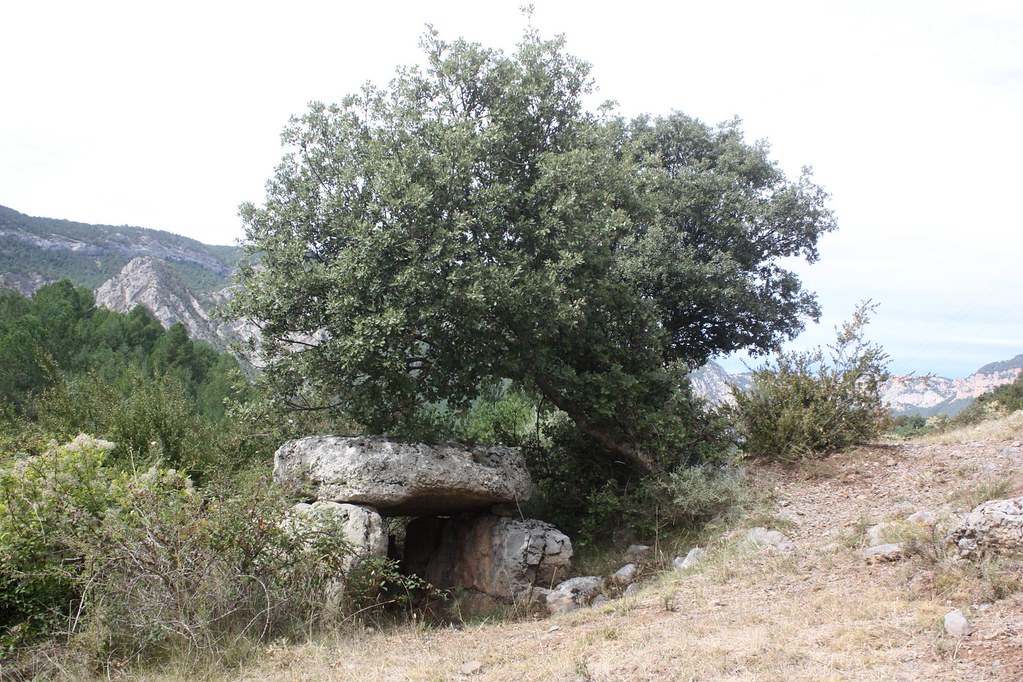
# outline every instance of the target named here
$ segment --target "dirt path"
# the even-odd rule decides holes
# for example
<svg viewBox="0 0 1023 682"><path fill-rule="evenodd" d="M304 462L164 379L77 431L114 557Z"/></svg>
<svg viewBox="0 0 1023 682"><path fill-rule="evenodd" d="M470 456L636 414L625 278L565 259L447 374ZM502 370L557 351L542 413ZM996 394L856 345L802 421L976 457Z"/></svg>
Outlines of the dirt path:
<svg viewBox="0 0 1023 682"><path fill-rule="evenodd" d="M942 526L993 490L1000 498L1023 493L1023 424L1023 418L994 433L980 432L953 441L864 448L804 468L754 467L754 475L772 492L770 509L710 543L707 562L690 575L673 573L654 580L637 593L596 608L547 619L443 629L407 627L396 632L360 634L331 645L271 648L259 669L250 671L244 679L301 680L477 680L481 681L660 680L1023 680L1023 594L1014 585L1020 578L1019 565L995 564L983 568L955 562L944 550ZM903 519L919 509L934 512L940 521L936 533L914 531L910 558L870 566L862 559L866 529L877 522ZM778 528L794 543L791 551L773 552L755 548L743 540L748 527L756 525ZM962 608L977 630L961 640L943 633L942 618L952 608Z"/></svg>

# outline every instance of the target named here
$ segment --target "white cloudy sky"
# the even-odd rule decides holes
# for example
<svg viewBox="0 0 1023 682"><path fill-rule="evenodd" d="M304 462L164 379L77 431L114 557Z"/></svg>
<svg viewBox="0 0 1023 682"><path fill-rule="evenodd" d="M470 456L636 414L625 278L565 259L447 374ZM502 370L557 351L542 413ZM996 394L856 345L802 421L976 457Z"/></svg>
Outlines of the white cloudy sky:
<svg viewBox="0 0 1023 682"><path fill-rule="evenodd" d="M616 99L624 114L684 112L714 123L738 114L750 139L768 138L779 165L793 174L807 164L830 193L841 229L823 239L819 264L800 270L824 307L823 323L800 337L799 344L826 342L833 328L865 297L881 303L869 335L890 351L893 371L965 376L983 364L1023 353L1023 239L1019 206L1023 193L1023 4L1013 0L806 2L731 1L594 3L571 0L537 0L533 23L546 34L566 33L570 51L591 62L602 99ZM384 84L396 65L419 61L418 37L431 22L447 37L461 36L511 50L522 31L521 0L477 2L294 0L287 2L170 2L6 2L0 9L0 203L25 213L95 223L136 225L173 231L211 243L230 243L242 236L237 204L262 199L264 184L280 156L279 131L312 100L335 101L367 80Z"/></svg>

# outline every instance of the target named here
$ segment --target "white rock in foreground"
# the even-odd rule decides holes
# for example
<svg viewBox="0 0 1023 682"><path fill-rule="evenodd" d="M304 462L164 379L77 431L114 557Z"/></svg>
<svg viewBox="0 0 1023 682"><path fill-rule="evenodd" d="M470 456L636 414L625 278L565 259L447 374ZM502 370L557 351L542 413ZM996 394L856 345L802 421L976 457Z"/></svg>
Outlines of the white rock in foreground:
<svg viewBox="0 0 1023 682"><path fill-rule="evenodd" d="M590 606L601 593L603 586L603 579L598 576L587 576L573 578L565 581L556 586L547 597L547 608L552 613L562 613L572 611L583 607Z"/></svg>
<svg viewBox="0 0 1023 682"><path fill-rule="evenodd" d="M348 572L363 558L386 558L388 542L384 521L376 511L368 507L321 500L313 503L297 503L289 510L283 522L285 531L302 539L309 547L328 538L333 543L346 543L351 554L344 562L343 571Z"/></svg>
<svg viewBox="0 0 1023 682"><path fill-rule="evenodd" d="M970 635L974 630L972 625L960 609L955 609L944 616L944 628L947 633L951 635L960 637Z"/></svg>
<svg viewBox="0 0 1023 682"><path fill-rule="evenodd" d="M697 547L690 550L685 557L676 557L673 563L677 570L681 571L685 571L695 566L703 561L706 557L706 551L701 548Z"/></svg>
<svg viewBox="0 0 1023 682"><path fill-rule="evenodd" d="M960 556L970 559L982 554L1014 553L1023 552L1023 496L1017 498L987 501L974 508L948 536L948 541L956 544Z"/></svg>
<svg viewBox="0 0 1023 682"><path fill-rule="evenodd" d="M385 516L419 516L446 515L488 508L493 505L522 501L529 498L531 484L523 456L515 449L504 447L468 446L450 443L434 445L400 443L379 437L314 436L291 441L281 446L275 454L274 479L281 484L296 486L310 497L340 502L372 505Z"/></svg>

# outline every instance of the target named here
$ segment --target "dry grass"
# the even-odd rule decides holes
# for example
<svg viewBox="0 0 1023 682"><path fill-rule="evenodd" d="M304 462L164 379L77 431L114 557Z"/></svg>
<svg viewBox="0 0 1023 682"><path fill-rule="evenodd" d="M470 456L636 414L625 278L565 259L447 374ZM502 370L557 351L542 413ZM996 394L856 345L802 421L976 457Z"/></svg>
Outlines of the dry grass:
<svg viewBox="0 0 1023 682"><path fill-rule="evenodd" d="M950 431L931 434L921 437L917 442L932 444L965 444L979 442L1020 441L1023 437L1023 410L1005 416L984 421L978 424Z"/></svg>
<svg viewBox="0 0 1023 682"><path fill-rule="evenodd" d="M1021 565L1005 561L960 563L942 539L967 502L993 492L1007 493L1017 484L991 486L991 482L1013 480L1023 461L1004 452L1023 435L1023 416L982 427L894 447L870 447L833 457L810 472L774 465L755 471L772 506L752 514L741 527L720 529L717 535L703 538L709 554L705 563L687 574L667 573L646 580L639 591L596 608L550 618L475 624L458 628L409 625L343 634L313 644L268 646L254 665L220 676L232 680L472 681L702 680L1023 680L1023 597L1020 592ZM891 539L906 543L910 557L897 563L866 565L861 556L867 526L886 521ZM789 554L758 551L743 540L746 527L763 524L783 530L795 545ZM962 640L943 634L942 617L953 608L963 608L978 631ZM905 516L922 508L935 512L939 524L934 530L905 523ZM460 669L476 660L483 665L474 675L463 675ZM179 679L173 670L152 680Z"/></svg>

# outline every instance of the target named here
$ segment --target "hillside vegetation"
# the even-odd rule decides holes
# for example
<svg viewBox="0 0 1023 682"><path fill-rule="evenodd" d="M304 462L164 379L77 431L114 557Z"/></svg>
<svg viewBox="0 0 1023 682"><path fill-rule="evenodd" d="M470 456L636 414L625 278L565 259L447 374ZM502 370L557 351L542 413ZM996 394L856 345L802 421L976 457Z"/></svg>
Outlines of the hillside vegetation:
<svg viewBox="0 0 1023 682"><path fill-rule="evenodd" d="M188 238L161 231L127 226L92 225L65 220L28 216L0 205L0 270L9 285L19 286L24 293L29 293L40 285L67 278L79 285L94 289L116 274L135 256L148 255L163 259L199 294L220 289L229 284L231 274L240 256L240 250L232 246L210 246Z"/></svg>
<svg viewBox="0 0 1023 682"><path fill-rule="evenodd" d="M998 678L1018 674L1019 629L1007 621L1020 601L1017 559L960 560L944 535L974 503L1019 491L1019 416L1003 421L1014 435L967 443L957 441L878 445L890 422L880 396L889 357L864 335L873 307L862 303L828 348L772 356L729 407L714 408L695 393L688 375L711 357L737 349L770 356L821 310L790 264L816 261L818 238L836 227L826 193L808 173L787 179L763 142L747 142L736 119L713 127L680 113L626 119L610 105L586 110L595 89L588 65L529 27L513 54L427 32L424 67L402 69L386 88L366 87L335 105L315 103L282 134L287 150L261 205L244 204L245 255L229 307L260 334L251 343L263 364L251 384L233 358L191 338L180 322L165 329L141 307L120 314L98 306L91 290L64 280L39 287L32 297L0 291L0 675L18 680L76 678L421 679L574 680ZM607 603L539 622L558 599L471 612L467 584L440 591L383 554L385 534L404 535L403 520L377 521L380 558L368 557L332 517L321 523L301 520L316 483L273 484L271 453L292 437L331 433L432 442L451 440L520 447L533 481L533 497L514 510L571 535L576 571ZM109 300L171 310L151 284L165 278L182 306L201 312L182 282L214 290L235 252L149 231L34 219L1 209L2 263L33 290L63 266L91 288L140 254ZM986 661L935 625L949 606L966 608L985 634ZM601 579L626 562L619 544L642 541L636 573L611 587ZM900 543L877 562L860 551L888 532ZM696 545L706 550L702 563L676 570L674 560ZM987 402L1011 411L1018 398L1015 384Z"/></svg>

